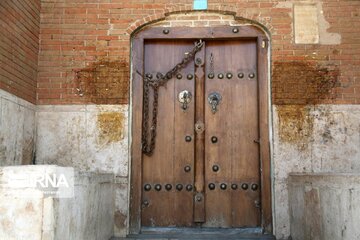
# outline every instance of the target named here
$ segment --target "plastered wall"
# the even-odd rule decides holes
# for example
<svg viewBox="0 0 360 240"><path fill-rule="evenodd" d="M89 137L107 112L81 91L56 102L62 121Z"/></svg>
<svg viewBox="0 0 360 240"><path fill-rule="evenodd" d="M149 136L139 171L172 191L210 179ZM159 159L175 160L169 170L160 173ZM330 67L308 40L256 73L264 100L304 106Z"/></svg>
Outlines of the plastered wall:
<svg viewBox="0 0 360 240"><path fill-rule="evenodd" d="M274 190L274 210L275 230L277 238L282 239L286 239L290 234L289 195L288 197L289 181L289 173L358 173L360 170L360 165L358 160L360 157L360 106L356 105L310 105L306 106L296 105L287 105L273 107L273 129L274 133L273 146L273 168L274 174L273 178Z"/></svg>
<svg viewBox="0 0 360 240"><path fill-rule="evenodd" d="M36 106L7 92L0 90L0 166L6 166L26 164L30 164L33 162L35 155L35 130L36 132L35 123L35 118Z"/></svg>

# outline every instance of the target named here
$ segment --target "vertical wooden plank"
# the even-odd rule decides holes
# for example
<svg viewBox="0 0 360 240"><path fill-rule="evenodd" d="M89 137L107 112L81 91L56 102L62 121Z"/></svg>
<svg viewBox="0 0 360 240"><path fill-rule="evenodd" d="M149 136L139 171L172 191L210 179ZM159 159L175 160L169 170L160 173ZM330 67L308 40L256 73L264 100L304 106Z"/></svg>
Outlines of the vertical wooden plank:
<svg viewBox="0 0 360 240"><path fill-rule="evenodd" d="M206 172L206 183L216 183L216 190L207 189L206 200L207 226L216 227L255 227L260 225L260 209L256 208L255 201L259 201L260 190L251 191L251 184L260 184L259 167L259 146L255 141L259 139L258 94L256 70L256 40L251 40L216 42L208 44L207 55L214 54L215 79L207 79L206 86L206 96L211 92L217 91L223 96L217 113L212 114L210 109L206 109L206 157L207 161ZM218 136L218 143L210 143L211 136ZM240 188L242 183L247 183L249 187L246 191ZM227 185L226 191L219 189L221 182ZM219 165L219 172L214 172L211 168L215 165ZM243 79L237 76L239 72L245 73ZM230 184L237 184L238 189L232 189ZM226 76L227 72L233 74L229 80ZM223 79L218 78L219 72L224 75ZM248 76L252 73L256 74L253 79Z"/></svg>
<svg viewBox="0 0 360 240"><path fill-rule="evenodd" d="M194 182L194 174L195 170L194 161L194 151L195 139L194 132L195 100L195 78L188 80L187 77L188 74L194 75L194 64L191 60L186 67L180 71L182 78L170 80L175 82L175 87L174 100L175 104L174 135L175 139L174 158L174 193L175 195L174 210L170 212L172 213L175 220L175 226L193 226L193 204ZM194 46L192 41L182 41L176 41L175 48L175 57L174 62L177 63L184 57L184 53L190 51ZM192 99L186 110L182 110L182 105L178 100L178 94L185 89L192 94ZM177 184L182 184L184 188L180 191L175 189ZM189 142L185 141L186 136L191 136L191 141ZM190 167L190 171L186 172L185 169L186 165ZM192 189L187 189L190 185Z"/></svg>
<svg viewBox="0 0 360 240"><path fill-rule="evenodd" d="M259 110L260 108L259 115L260 141L260 156L261 184L261 193L262 215L262 226L265 231L271 233L272 231L272 208L271 185L271 171L270 150L269 127L269 118L270 98L269 93L268 70L268 51L269 43L268 39L264 36L260 36L257 43L258 49L258 68L259 90ZM265 45L262 44L264 40Z"/></svg>
<svg viewBox="0 0 360 240"><path fill-rule="evenodd" d="M142 110L143 88L143 81L141 76L136 71L143 73L143 39L139 38L134 38L132 42L132 59L133 66L131 70L132 84L131 95L137 97L131 97L131 106L132 110L131 119L131 128L132 136L130 146L131 144L131 159L130 163L131 175L131 182L130 189L131 193L130 200L129 233L135 234L140 231L141 221L141 193L142 189L141 184L142 174L141 176L142 168L141 136L142 126Z"/></svg>
<svg viewBox="0 0 360 240"><path fill-rule="evenodd" d="M196 134L196 139L195 147L196 145L195 156L195 182L196 194L194 200L194 223L203 223L205 220L205 202L204 198L205 196L204 191L205 177L204 172L205 162L205 148L204 137L205 133L203 131ZM196 101L195 105L196 109L195 118L195 123L204 123L205 121L204 115L205 99L204 95L205 93L205 68L204 70L205 62L205 42L202 48L196 55L195 57L196 69L195 67L196 94ZM201 63L197 61L200 59Z"/></svg>
<svg viewBox="0 0 360 240"><path fill-rule="evenodd" d="M235 70L235 78L231 81L232 87L231 100L232 98L234 103L231 107L231 125L233 130L231 131L232 139L232 180L238 185L238 189L232 191L232 227L255 227L260 226L260 209L256 208L255 201L260 201L260 187L255 191L251 190L251 184L260 184L259 157L259 146L255 141L259 140L258 89L256 69L257 69L256 58L256 40L242 40L234 42L227 43L231 49L229 57L231 60L231 69ZM245 191L240 187L244 183L248 184L249 188ZM237 76L240 72L244 74L243 79ZM254 79L248 76L253 73L255 74Z"/></svg>
<svg viewBox="0 0 360 240"><path fill-rule="evenodd" d="M178 100L178 94L184 90L188 90L194 94L194 79L188 81L186 77L189 74L194 74L194 69L193 62L190 62L186 68L181 71L183 77L179 81L175 76L167 82L165 86L159 88L158 123L156 141L156 147L152 156L144 156L143 167L143 184L151 184L154 189L144 192L144 200L148 201L149 205L143 208L142 221L143 219L143 226L159 227L176 226L192 226L193 190L185 188L190 185L193 189L194 175L194 140L190 142L185 141L185 136L190 136L194 138L194 98L185 112ZM152 40L145 43L145 72L151 72L155 78L156 72L160 72L164 74L182 60L184 53L190 51L193 47L193 42L168 40L164 41L158 40L156 41ZM161 184L162 189L159 191L154 190L155 184ZM184 171L185 166L190 166L191 170L189 173ZM166 184L171 184L172 190L166 190L165 188ZM184 188L180 191L175 188L180 183Z"/></svg>
<svg viewBox="0 0 360 240"><path fill-rule="evenodd" d="M156 145L152 156L143 155L143 185L150 184L153 188L149 191L143 191L143 200L148 201L149 205L143 207L142 214L142 218L143 226L148 226L152 227L159 226L169 226L174 224L174 220L172 211L174 207L174 202L173 195L168 193L165 189L165 184L174 182L174 107L175 103L174 88L174 80L172 79L167 82L166 87L159 87L158 108L156 139ZM168 41L163 41L149 40L145 42L144 62L145 73L149 73L153 74L153 78L156 78L156 73L160 73L164 74L175 64L174 59L174 43L172 40ZM161 185L161 191L154 190L156 183ZM152 117L153 107L150 101L150 120ZM150 98L153 99L153 93Z"/></svg>
<svg viewBox="0 0 360 240"><path fill-rule="evenodd" d="M208 42L206 50L207 62L207 68L208 70L210 65L209 59L211 54L213 54L214 60L214 66L215 76L213 80L206 77L205 96L206 101L205 112L205 158L206 162L205 166L206 184L206 222L204 225L208 227L231 227L231 195L229 183L231 176L231 140L229 132L230 128L229 115L231 114L230 107L232 104L232 99L230 99L231 90L226 77L219 79L218 74L221 73L225 75L227 71L227 57L229 53L225 47L224 42L220 41ZM208 96L214 92L219 93L222 97L216 113L212 113L211 108L207 100ZM217 186L214 190L209 190L208 184L213 183ZM227 187L224 191L219 188L221 183L225 183ZM216 143L212 143L211 138L216 136L218 140ZM212 170L215 164L220 169L216 172ZM210 72L207 70L206 74Z"/></svg>

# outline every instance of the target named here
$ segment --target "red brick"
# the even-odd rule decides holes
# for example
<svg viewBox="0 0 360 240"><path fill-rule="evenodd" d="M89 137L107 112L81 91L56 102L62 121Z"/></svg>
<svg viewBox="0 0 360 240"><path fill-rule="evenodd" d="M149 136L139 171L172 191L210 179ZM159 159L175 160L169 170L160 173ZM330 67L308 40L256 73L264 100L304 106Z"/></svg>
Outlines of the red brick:
<svg viewBox="0 0 360 240"><path fill-rule="evenodd" d="M0 21L5 22L4 33L10 37L4 40L0 52L1 57L7 60L15 59L5 67L3 75L16 83L10 87L5 80L0 82L0 87L25 98L35 100L36 71L38 70L37 83L39 90L37 96L38 104L66 104L86 103L90 99L78 97L75 93L72 69L84 66L90 66L104 59L115 61L122 57L128 64L130 41L130 35L134 30L151 21L164 18L164 14L175 11L187 12L192 9L192 4L186 0L180 0L174 4L167 1L158 1L154 4L147 1L116 1L111 3L107 0L98 1L94 4L87 1L63 1L43 2L41 8L41 25L39 29L40 9L40 0L34 0L30 4L17 1L17 6L8 1L0 3L0 7L4 9L12 9L16 10L14 14L0 16ZM291 62L295 61L304 64L314 64L318 66L332 66L339 71L339 82L347 88L339 87L330 91L338 94L336 99L321 98L322 103L360 103L359 83L360 75L358 68L360 64L360 46L358 39L360 24L359 12L354 10L360 6L359 1L335 2L326 0L323 4L324 16L331 26L326 31L342 34L342 43L338 45L297 45L293 44L291 8L276 8L278 2L269 0L255 1L221 0L221 4L214 0L210 0L209 9L224 13L231 12L236 12L239 17L247 17L262 23L269 28L272 36L272 61ZM218 15L214 14L207 16L184 15L176 19L178 15L172 15L173 26L182 25L209 23L213 26L222 24ZM306 102L300 95L295 95L290 92L283 95L273 94L277 102L283 104L290 102L299 104ZM129 82L128 75L124 75L124 81ZM37 55L39 48L39 41L41 45L39 58ZM127 102L126 98L117 101L122 103ZM295 89L298 83L290 82ZM21 24L15 21L21 18ZM275 85L274 89L279 90Z"/></svg>

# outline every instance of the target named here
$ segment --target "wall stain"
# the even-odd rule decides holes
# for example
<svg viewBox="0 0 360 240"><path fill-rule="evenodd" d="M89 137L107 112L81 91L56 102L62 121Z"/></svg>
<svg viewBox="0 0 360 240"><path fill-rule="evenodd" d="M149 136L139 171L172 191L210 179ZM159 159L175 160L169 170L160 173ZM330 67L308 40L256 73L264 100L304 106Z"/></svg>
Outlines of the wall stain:
<svg viewBox="0 0 360 240"><path fill-rule="evenodd" d="M128 104L129 95L129 64L127 60L107 61L109 60L100 60L92 64L89 67L80 69L74 69L75 75L75 90L77 94L89 102L97 104Z"/></svg>
<svg viewBox="0 0 360 240"><path fill-rule="evenodd" d="M124 137L123 132L125 117L122 113L118 112L102 112L97 115L97 125L99 132L98 138L98 142L102 145L109 144L107 143L117 142L123 139Z"/></svg>
<svg viewBox="0 0 360 240"><path fill-rule="evenodd" d="M32 203L27 203L26 208L25 206L25 211L28 212L35 212L34 208Z"/></svg>
<svg viewBox="0 0 360 240"><path fill-rule="evenodd" d="M279 137L282 142L286 142L296 146L301 150L307 149L308 145L313 139L314 117L311 113L311 109L314 109L316 104L322 104L331 103L336 97L336 93L335 89L340 85L339 80L339 71L337 66L333 65L322 66L306 61L295 61L291 62L275 62L273 66L272 83L272 98L273 104L277 105L277 109L279 121ZM332 140L330 129L324 131L322 135L324 142ZM320 115L326 115L329 113L323 113Z"/></svg>
<svg viewBox="0 0 360 240"><path fill-rule="evenodd" d="M7 149L4 142L4 138L2 137L0 137L0 166L2 166L6 164L6 153Z"/></svg>
<svg viewBox="0 0 360 240"><path fill-rule="evenodd" d="M335 88L340 86L339 80L339 68L335 65L330 65L322 66L306 61L280 62L278 61L273 63L272 86L272 96L273 104L279 105L302 104L306 105L309 104L313 104L331 103L336 97L336 93Z"/></svg>
<svg viewBox="0 0 360 240"><path fill-rule="evenodd" d="M124 228L126 224L126 220L127 216L119 211L116 211L114 217L115 226L121 229Z"/></svg>
<svg viewBox="0 0 360 240"><path fill-rule="evenodd" d="M4 219L0 221L0 225L3 227L1 228L7 232L10 232L10 229L12 229L12 224L8 219Z"/></svg>
<svg viewBox="0 0 360 240"><path fill-rule="evenodd" d="M22 151L22 160L21 164L23 165L27 165L32 164L34 153L34 139L32 138L30 139L25 139Z"/></svg>
<svg viewBox="0 0 360 240"><path fill-rule="evenodd" d="M300 149L303 150L307 149L308 144L311 140L312 134L313 133L314 119L310 114L311 106L299 105L278 105L277 109L279 121L279 137L282 142L286 142L295 145Z"/></svg>

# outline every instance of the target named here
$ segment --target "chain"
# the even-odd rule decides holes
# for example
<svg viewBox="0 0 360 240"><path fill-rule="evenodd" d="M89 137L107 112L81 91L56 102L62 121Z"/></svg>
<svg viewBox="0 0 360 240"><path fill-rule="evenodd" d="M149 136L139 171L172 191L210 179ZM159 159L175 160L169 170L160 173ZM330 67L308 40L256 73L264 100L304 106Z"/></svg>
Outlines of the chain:
<svg viewBox="0 0 360 240"><path fill-rule="evenodd" d="M156 131L157 127L158 103L158 92L159 88L167 83L171 79L192 60L194 59L196 53L201 50L204 44L202 40L197 41L199 42L195 42L195 46L190 52L186 53L184 58L170 70L164 75L159 72L154 79L148 75L143 76L144 80L144 95L143 104L144 104L142 132L142 149L143 153L150 156L153 152L155 148ZM154 89L153 90L153 104L151 126L149 130L149 119L150 97L150 88ZM150 140L148 139L150 135Z"/></svg>
<svg viewBox="0 0 360 240"><path fill-rule="evenodd" d="M210 55L210 64L209 69L210 67L209 71L210 70L209 72L212 74L214 74L214 57L212 52Z"/></svg>

